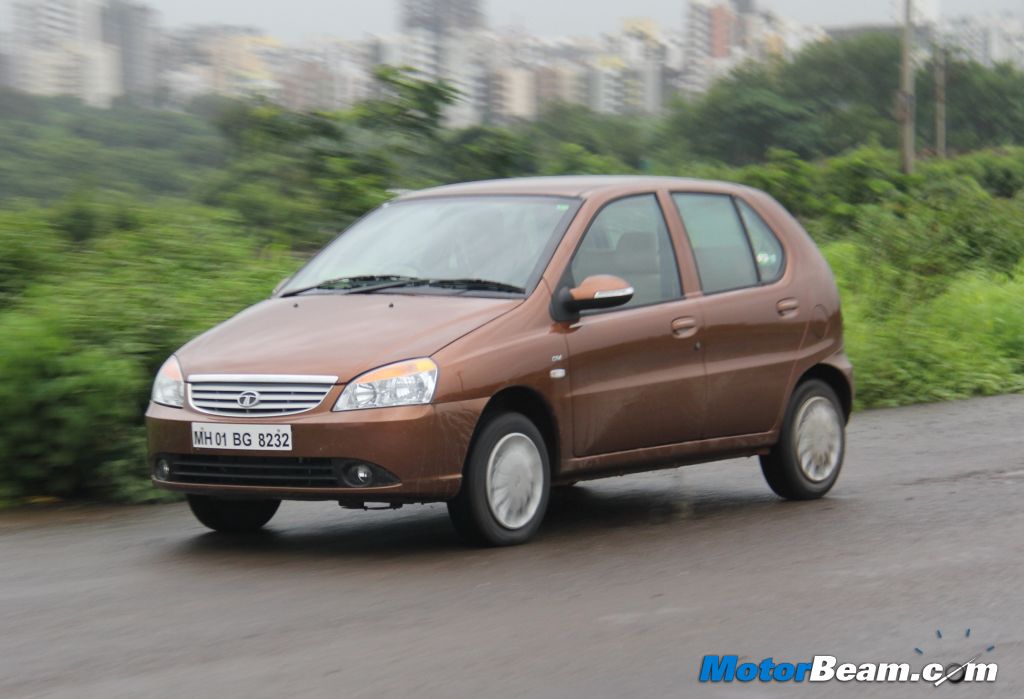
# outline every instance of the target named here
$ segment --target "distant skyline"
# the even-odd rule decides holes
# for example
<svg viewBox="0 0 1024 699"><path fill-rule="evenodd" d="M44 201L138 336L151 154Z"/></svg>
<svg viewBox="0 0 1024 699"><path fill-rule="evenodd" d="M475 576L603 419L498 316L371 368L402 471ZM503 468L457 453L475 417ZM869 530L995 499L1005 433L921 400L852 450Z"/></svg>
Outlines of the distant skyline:
<svg viewBox="0 0 1024 699"><path fill-rule="evenodd" d="M172 27L190 24L226 24L251 25L290 42L320 35L358 37L368 33L387 34L397 32L399 0L241 0L141 0L160 11L162 27ZM616 29L625 17L650 17L666 29L682 28L685 0L631 0L624 2L582 0L484 0L491 26L520 28L540 36L595 35ZM761 0L758 5L781 16L828 27L843 24L893 21L903 0L862 0L858 2L810 0ZM1009 11L1024 16L1024 0L941 0L942 13L947 16L988 14ZM3 13L0 17L0 31L9 29L12 0L4 0ZM933 4L936 0L922 0Z"/></svg>

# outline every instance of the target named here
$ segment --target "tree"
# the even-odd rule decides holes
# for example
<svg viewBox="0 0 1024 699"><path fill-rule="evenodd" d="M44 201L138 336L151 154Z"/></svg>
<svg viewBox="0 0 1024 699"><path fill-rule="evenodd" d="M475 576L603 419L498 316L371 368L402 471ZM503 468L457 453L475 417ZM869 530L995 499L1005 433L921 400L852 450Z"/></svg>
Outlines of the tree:
<svg viewBox="0 0 1024 699"><path fill-rule="evenodd" d="M540 155L558 150L562 144L573 144L592 154L608 157L623 164L629 170L643 169L651 153L651 138L656 129L647 119L635 116L600 114L582 105L555 103L543 110L537 120L525 127L525 133Z"/></svg>
<svg viewBox="0 0 1024 699"><path fill-rule="evenodd" d="M987 147L1024 142L1024 72L1006 64L989 67L955 56L947 65L947 98L948 140L950 149L956 153ZM932 68L926 65L919 73L917 91L919 99L918 116L918 128L925 143L934 143L934 82L930 76Z"/></svg>
<svg viewBox="0 0 1024 699"><path fill-rule="evenodd" d="M761 161L770 148L786 149L806 158L837 153L869 141L894 146L897 130L891 114L898 80L899 40L882 32L842 41L814 43L790 61L745 64L714 84L708 93L688 103L675 104L667 121L670 138L684 139L693 155L739 164Z"/></svg>
<svg viewBox="0 0 1024 699"><path fill-rule="evenodd" d="M441 129L445 108L455 102L460 94L456 89L444 81L432 81L421 78L415 69L378 66L373 74L380 96L357 106L356 111L360 124L368 128L385 130L392 129L411 136L433 139Z"/></svg>
<svg viewBox="0 0 1024 699"><path fill-rule="evenodd" d="M445 139L439 154L439 160L451 181L465 181L512 177L532 174L537 171L536 153L530 141L522 134L501 128L478 126L454 132Z"/></svg>
<svg viewBox="0 0 1024 699"><path fill-rule="evenodd" d="M781 94L777 66L750 64L736 71L728 77L716 83L705 96L693 105L690 121L683 125L685 138L696 155L725 161L731 164L745 164L762 160L771 147L794 151L802 157L811 157L820 152L822 137L813 110Z"/></svg>

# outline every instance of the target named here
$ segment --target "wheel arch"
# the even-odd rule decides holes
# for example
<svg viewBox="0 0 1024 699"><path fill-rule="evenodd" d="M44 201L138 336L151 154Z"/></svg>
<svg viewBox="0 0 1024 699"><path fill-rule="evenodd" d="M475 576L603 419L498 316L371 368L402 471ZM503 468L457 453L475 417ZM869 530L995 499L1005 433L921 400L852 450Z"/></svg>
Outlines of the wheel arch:
<svg viewBox="0 0 1024 699"><path fill-rule="evenodd" d="M841 406L844 412L845 419L849 422L853 406L853 389L846 375L836 367L822 363L812 367L803 374L796 383L797 387L809 380L816 379L822 381L831 387L835 392L840 401Z"/></svg>
<svg viewBox="0 0 1024 699"><path fill-rule="evenodd" d="M560 439L557 419L553 410L545 398L537 390L524 386L513 386L504 388L491 397L481 414L469 445L466 458L471 454L482 427L492 416L505 412L516 412L524 415L534 423L544 439L549 458L552 480L556 478L560 470Z"/></svg>

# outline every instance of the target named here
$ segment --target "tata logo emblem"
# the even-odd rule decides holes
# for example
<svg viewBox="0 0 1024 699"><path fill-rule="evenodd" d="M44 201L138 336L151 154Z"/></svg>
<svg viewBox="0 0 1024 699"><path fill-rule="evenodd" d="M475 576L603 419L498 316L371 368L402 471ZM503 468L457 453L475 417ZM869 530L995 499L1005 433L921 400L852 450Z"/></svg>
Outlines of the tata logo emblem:
<svg viewBox="0 0 1024 699"><path fill-rule="evenodd" d="M252 408L257 406L261 402L261 397L259 393L254 391L245 391L240 394L237 399L237 403L244 408Z"/></svg>

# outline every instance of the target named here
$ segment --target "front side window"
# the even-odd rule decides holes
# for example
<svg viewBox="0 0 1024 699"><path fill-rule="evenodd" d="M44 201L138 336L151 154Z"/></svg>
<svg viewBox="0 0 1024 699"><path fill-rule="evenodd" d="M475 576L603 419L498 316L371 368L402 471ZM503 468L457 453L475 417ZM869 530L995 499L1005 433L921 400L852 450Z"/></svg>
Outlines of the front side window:
<svg viewBox="0 0 1024 699"><path fill-rule="evenodd" d="M571 265L573 283L578 284L588 277L598 275L614 275L628 282L635 290L633 299L622 308L643 306L681 298L682 294L678 268L672 243L659 205L655 196L651 194L631 197L615 201L602 209L593 220L578 249Z"/></svg>
<svg viewBox="0 0 1024 699"><path fill-rule="evenodd" d="M672 194L683 221L696 261L704 294L711 294L754 286L759 283L759 277L749 241L732 198L726 195L685 193Z"/></svg>
<svg viewBox="0 0 1024 699"><path fill-rule="evenodd" d="M580 205L579 199L556 197L499 196L464 196L415 199L394 202L382 207L356 223L325 248L291 279L282 293L308 288L333 280L375 277L405 277L421 280L483 280L527 291L537 280ZM418 293L431 287L412 285L402 293Z"/></svg>

